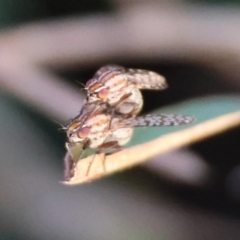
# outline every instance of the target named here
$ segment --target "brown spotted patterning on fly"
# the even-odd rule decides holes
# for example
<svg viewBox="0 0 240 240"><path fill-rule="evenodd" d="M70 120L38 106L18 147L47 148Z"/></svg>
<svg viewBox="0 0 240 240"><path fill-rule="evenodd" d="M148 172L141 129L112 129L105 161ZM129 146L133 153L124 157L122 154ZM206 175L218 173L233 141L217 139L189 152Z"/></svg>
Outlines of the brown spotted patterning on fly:
<svg viewBox="0 0 240 240"><path fill-rule="evenodd" d="M131 140L133 133L135 127L143 127L150 126L148 127L161 126L172 126L188 124L195 120L193 117L176 114L148 114L143 116L127 118L120 114L112 113L111 109L107 103L101 103L96 108L95 103L85 104L80 114L70 122L66 129L68 140L66 147L68 151L65 161L65 167L66 169L65 178L68 179L71 171L73 171L75 162L81 159L82 152L83 154L85 149L93 149L97 153L111 154L121 150L123 146ZM79 156L74 160L68 157L71 155L71 146L77 145L81 144L81 151Z"/></svg>
<svg viewBox="0 0 240 240"><path fill-rule="evenodd" d="M161 90L167 88L167 84L165 78L159 74L154 72L145 70L137 69L129 69L116 65L106 65L98 70L95 74L92 79L87 82L85 88L87 91L87 98L86 102L105 102L112 106L115 112L129 117L135 116L141 111L143 104L143 99L141 94L140 89Z"/></svg>
<svg viewBox="0 0 240 240"><path fill-rule="evenodd" d="M81 159L83 152L87 149L92 149L97 153L111 154L121 150L124 145L129 142L133 135L134 127L159 126L174 126L188 124L195 120L193 117L176 114L150 114L142 116L137 116L141 110L143 103L142 95L139 89L162 90L168 87L165 78L157 73L151 71L136 69L129 69L115 65L108 65L99 69L92 78L86 83L87 97L80 112L68 125L65 129L67 134L68 141L66 142L67 154L65 158L65 179L69 179L73 176L76 162ZM80 147L80 151L77 155L73 153L72 148L75 152L74 146Z"/></svg>

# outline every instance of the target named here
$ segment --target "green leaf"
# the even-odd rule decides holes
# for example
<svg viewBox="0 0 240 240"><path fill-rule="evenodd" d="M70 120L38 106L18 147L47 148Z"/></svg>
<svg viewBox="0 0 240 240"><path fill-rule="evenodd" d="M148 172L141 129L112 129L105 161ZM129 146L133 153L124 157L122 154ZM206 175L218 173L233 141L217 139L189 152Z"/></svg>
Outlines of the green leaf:
<svg viewBox="0 0 240 240"><path fill-rule="evenodd" d="M174 132L191 127L202 122L212 119L225 114L237 111L240 109L240 98L236 96L213 96L209 97L200 98L188 101L178 104L158 109L153 112L158 113L173 113L186 115L195 117L197 119L193 123L186 125L180 126L158 127L143 127L135 128L133 137L129 143L124 147L129 147L144 143L150 141L159 137L166 134Z"/></svg>
<svg viewBox="0 0 240 240"><path fill-rule="evenodd" d="M137 165L142 163L155 156L204 139L228 130L240 125L240 113L239 109L240 105L240 98L233 96L215 96L196 99L154 111L157 113L175 113L193 116L196 118L196 122L184 126L168 127L151 127L137 128L131 141L125 150L106 156L95 155L94 158L89 157L77 162L74 169L75 175L64 184L73 185L91 181ZM130 147L130 146L138 145L134 147Z"/></svg>

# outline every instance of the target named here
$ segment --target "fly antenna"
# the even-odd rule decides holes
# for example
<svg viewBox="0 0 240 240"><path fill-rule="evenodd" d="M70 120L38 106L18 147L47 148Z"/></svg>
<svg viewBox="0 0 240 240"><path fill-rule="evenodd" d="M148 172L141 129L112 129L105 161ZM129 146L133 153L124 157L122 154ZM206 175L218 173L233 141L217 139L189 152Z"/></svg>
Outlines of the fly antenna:
<svg viewBox="0 0 240 240"><path fill-rule="evenodd" d="M86 89L86 88L85 84L84 84L81 82L77 80L74 81L81 85L80 91L81 89L81 91Z"/></svg>
<svg viewBox="0 0 240 240"><path fill-rule="evenodd" d="M69 129L62 124L54 120L51 121L61 126L61 127L57 129L59 130L65 130Z"/></svg>

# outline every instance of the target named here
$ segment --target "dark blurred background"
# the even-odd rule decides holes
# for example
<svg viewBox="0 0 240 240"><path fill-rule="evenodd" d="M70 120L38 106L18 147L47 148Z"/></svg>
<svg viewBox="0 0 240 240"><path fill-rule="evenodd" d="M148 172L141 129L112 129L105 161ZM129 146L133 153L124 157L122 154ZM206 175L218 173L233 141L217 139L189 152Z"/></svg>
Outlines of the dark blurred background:
<svg viewBox="0 0 240 240"><path fill-rule="evenodd" d="M158 157L149 163L89 184L72 187L64 186L59 183L63 175L63 165L65 134L58 130L59 126L54 121L66 122L65 120L72 118L81 106L81 102L77 103L71 115L66 112L61 112L61 108L68 108L67 102L64 107L60 101L66 102L64 92L68 90L71 96L78 94L85 97L79 82L85 83L99 67L107 63L116 63L126 67L148 69L158 72L166 77L170 87L167 91L160 92L144 91L144 104L143 114L160 107L199 97L234 94L238 95L240 89L239 74L239 57L234 51L234 47L240 46L239 33L235 32L238 45L234 45L230 29L231 18L236 25L240 26L240 1L173 1L103 1L95 0L73 1L1 0L0 5L0 21L2 32L0 36L0 73L1 83L0 122L0 157L1 161L0 174L0 240L20 239L171 239L240 239L240 192L239 188L240 176L240 158L239 139L240 128L236 128L174 152ZM212 33L210 28L206 27L212 34L229 37L229 45L218 54L217 42L205 43L206 38L198 39L208 46L205 51L194 51L195 45L188 44L179 50L170 48L155 53L150 44L136 46L134 50L145 49L138 55L132 53L112 54L111 41L105 51L92 54L85 53L81 56L67 55L62 62L50 57L34 59L34 50L27 53L33 64L37 63L41 75L55 79L56 89L59 83L64 94L53 98L59 100L55 103L60 110L51 109L54 99L48 99L37 104L33 99L41 92L51 96L51 90L39 85L33 86L29 83L22 82L26 75L21 78L16 75L15 66L7 56L12 41L23 47L23 35L34 32L40 41L45 27L61 29L61 21L65 21L62 28L70 31L67 24L79 24L88 33L88 22L96 24L106 17L116 17L116 21L130 11L134 14L142 13L133 21L136 25L144 28L145 21L152 21L144 18L145 9L149 17L157 13L159 7L166 15L166 23L168 14L174 19L175 15L189 13L199 20L208 21L210 25L226 24L226 31ZM31 48L34 43L30 41L18 54L19 60L27 48ZM89 48L98 43L98 39L89 39ZM174 169L167 167L170 161L180 164ZM200 28L185 36L190 38L199 31L205 30ZM119 45L124 41L125 35L120 34ZM56 49L64 56L64 51L56 44ZM65 42L64 34L59 36L59 42ZM176 19L176 31L181 32ZM73 30L72 38L79 38ZM186 30L192 23L186 22ZM126 29L126 34L135 34ZM158 167L159 160L165 163ZM173 38L179 41L177 33ZM66 46L71 47L71 43L66 42ZM23 91L17 84L25 87ZM32 93L31 86L37 91ZM117 35L119 29L113 29ZM135 44L130 43L129 50ZM158 28L157 22L153 29ZM123 22L123 32L126 27ZM64 85L69 87L64 91ZM70 89L75 89L72 95ZM12 81L12 85L7 84Z"/></svg>

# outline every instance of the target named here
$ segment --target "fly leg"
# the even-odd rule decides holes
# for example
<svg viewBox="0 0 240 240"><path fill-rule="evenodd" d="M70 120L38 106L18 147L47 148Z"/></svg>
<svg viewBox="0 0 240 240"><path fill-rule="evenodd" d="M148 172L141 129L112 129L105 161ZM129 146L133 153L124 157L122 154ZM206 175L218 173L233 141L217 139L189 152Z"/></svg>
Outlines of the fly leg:
<svg viewBox="0 0 240 240"><path fill-rule="evenodd" d="M104 153L104 158L103 156L102 165L105 172L106 170L106 166L105 162L106 158L106 155L109 155L117 152L122 150L122 148L118 143L118 141L110 141L112 142L107 142L102 144L102 145L99 146L99 150L97 152L98 154L103 153Z"/></svg>
<svg viewBox="0 0 240 240"><path fill-rule="evenodd" d="M124 101L127 99L133 94L131 93L129 93L124 95L112 106L114 107L113 110L117 109L121 104L128 105L128 106L132 106L133 108L133 109L130 113L126 114L119 113L119 115L123 115L125 117L129 117L129 114L131 117L134 111L137 104L133 102Z"/></svg>
<svg viewBox="0 0 240 240"><path fill-rule="evenodd" d="M122 118L126 118L134 116L136 114L134 113L136 106L137 108L137 104L133 103L135 102L130 102L124 101L132 95L132 93L129 93L124 95L112 106L111 107L111 118L109 122L109 125L107 130L110 130L111 129L112 119L115 117L113 116L118 116ZM132 106L133 108L133 109L130 113L126 114L119 113L115 110L122 104L126 104L124 105Z"/></svg>

